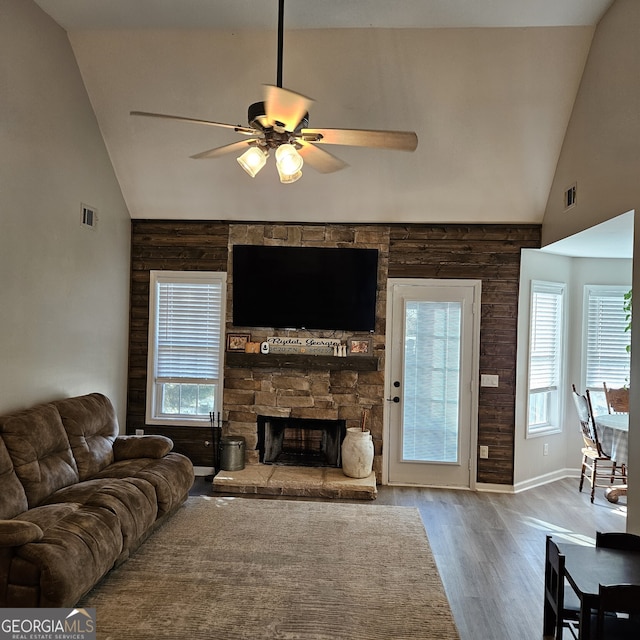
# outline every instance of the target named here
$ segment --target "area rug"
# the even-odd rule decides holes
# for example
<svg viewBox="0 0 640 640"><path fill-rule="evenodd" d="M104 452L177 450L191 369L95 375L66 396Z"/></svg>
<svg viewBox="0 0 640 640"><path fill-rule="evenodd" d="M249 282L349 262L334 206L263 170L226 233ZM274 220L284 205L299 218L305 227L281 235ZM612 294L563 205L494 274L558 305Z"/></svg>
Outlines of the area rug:
<svg viewBox="0 0 640 640"><path fill-rule="evenodd" d="M192 497L163 527L156 531L126 563L111 572L78 606L96 607L98 640L196 639L217 640L401 640L432 639L455 640L459 637L418 510L393 506L231 498Z"/></svg>

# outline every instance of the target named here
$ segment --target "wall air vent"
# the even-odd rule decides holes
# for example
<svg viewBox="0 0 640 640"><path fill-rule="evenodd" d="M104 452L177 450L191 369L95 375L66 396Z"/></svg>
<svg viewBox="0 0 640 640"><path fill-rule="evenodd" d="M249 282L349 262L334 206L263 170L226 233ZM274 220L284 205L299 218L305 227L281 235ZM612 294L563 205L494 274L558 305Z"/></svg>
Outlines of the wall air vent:
<svg viewBox="0 0 640 640"><path fill-rule="evenodd" d="M576 200L577 190L576 183L572 184L564 193L564 210L566 211L570 209L576 205Z"/></svg>
<svg viewBox="0 0 640 640"><path fill-rule="evenodd" d="M93 207L81 203L81 224L83 228L94 229L97 224L97 210Z"/></svg>

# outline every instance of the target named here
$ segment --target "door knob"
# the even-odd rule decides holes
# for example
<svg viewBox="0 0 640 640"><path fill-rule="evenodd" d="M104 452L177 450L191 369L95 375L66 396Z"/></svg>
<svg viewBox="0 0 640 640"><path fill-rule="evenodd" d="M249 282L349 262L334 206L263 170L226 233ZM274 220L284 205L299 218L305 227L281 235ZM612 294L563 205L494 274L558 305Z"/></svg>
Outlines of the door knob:
<svg viewBox="0 0 640 640"><path fill-rule="evenodd" d="M387 398L386 400L390 402L399 403L400 401L400 400L399 396L395 396L392 398Z"/></svg>

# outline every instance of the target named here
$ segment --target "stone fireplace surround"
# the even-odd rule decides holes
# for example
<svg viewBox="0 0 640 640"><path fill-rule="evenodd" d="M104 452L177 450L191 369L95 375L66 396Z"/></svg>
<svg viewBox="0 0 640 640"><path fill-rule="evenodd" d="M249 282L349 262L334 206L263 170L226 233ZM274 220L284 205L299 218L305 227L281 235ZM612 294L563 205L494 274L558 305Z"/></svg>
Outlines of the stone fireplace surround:
<svg viewBox="0 0 640 640"><path fill-rule="evenodd" d="M387 228L363 225L323 225L319 226L234 224L230 226L229 241L230 256L234 244L266 244L288 246L362 247L379 249L376 327L374 334L363 336L341 331L305 331L293 332L270 329L249 329L232 325L233 275L230 267L227 291L227 331L251 333L251 341L260 342L272 335L303 337L337 338L345 342L352 337L371 337L375 362L373 367L350 367L359 356L330 359L319 367L315 356L308 356L309 360L280 366L268 366L258 353L232 365L230 356L226 360L224 387L225 435L242 435L246 442L246 466L259 465L258 430L258 416L280 418L343 421L346 428L359 426L364 409L369 410L369 424L374 444L374 471L378 482L381 476L382 430L384 387L384 328L389 239ZM309 477L316 477L319 471L308 469Z"/></svg>
<svg viewBox="0 0 640 640"><path fill-rule="evenodd" d="M246 443L246 464L259 464L258 429L258 417L344 421L345 427L359 426L364 408L371 410L370 424L377 456L381 454L381 430L383 386L383 371L320 370L282 371L272 369L229 368L225 381L225 406L228 417L228 434L244 436Z"/></svg>

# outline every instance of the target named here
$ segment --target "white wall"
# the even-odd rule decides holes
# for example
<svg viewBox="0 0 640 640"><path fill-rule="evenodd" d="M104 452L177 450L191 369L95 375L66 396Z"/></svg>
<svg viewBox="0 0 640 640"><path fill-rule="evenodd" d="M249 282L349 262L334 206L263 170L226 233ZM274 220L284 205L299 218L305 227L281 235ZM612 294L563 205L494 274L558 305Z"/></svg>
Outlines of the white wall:
<svg viewBox="0 0 640 640"><path fill-rule="evenodd" d="M325 175L304 166L302 179L284 189L278 181L272 157L263 171L250 181L231 156L201 161L190 160L191 154L239 140L237 134L210 127L129 116L130 109L181 115L233 123L246 123L246 108L262 96L262 83L274 83L276 34L272 31L153 30L84 30L71 32L70 39L132 217L149 218L225 219L239 221L361 222L540 223L594 30L590 27L533 28L403 29L339 29L285 30L283 86L316 99L310 110L310 126L415 130L420 141L414 154L336 145L326 149L349 164L348 169Z"/></svg>
<svg viewBox="0 0 640 640"><path fill-rule="evenodd" d="M571 278L571 259L534 250L522 250L519 298L518 323L517 367L514 485L517 489L527 487L559 477L564 477L567 464L567 429L561 433L526 439L527 407L529 323L531 286L531 279L570 284ZM549 444L549 455L543 456L543 443Z"/></svg>
<svg viewBox="0 0 640 640"><path fill-rule="evenodd" d="M636 0L616 0L597 27L560 156L544 218L542 233L543 246L628 211L640 211L640 113L640 15L640 3ZM629 448L630 461L627 530L640 534L640 483L634 483L633 461L640 460L640 431L633 428L640 413L640 394L631 394ZM575 181L577 185L577 206L564 213L562 192ZM636 313L632 329L633 354L640 354L640 316ZM640 358L632 355L631 382L640 379ZM633 278L634 289L640 288L640 266L635 264ZM636 234L633 253L640 256L640 234Z"/></svg>
<svg viewBox="0 0 640 640"><path fill-rule="evenodd" d="M559 477L576 474L580 464L581 438L578 429L577 418L570 393L572 383L580 390L584 389L583 352L584 286L588 284L630 286L632 273L632 261L566 257L535 250L524 250L522 254L518 322L515 461L515 474L514 483L517 490ZM563 433L526 438L527 402L527 370L530 302L530 283L531 279L567 283L567 335L563 403ZM543 443L549 444L549 455L543 456Z"/></svg>
<svg viewBox="0 0 640 640"><path fill-rule="evenodd" d="M640 108L640 40L640 3L635 0L616 0L597 27L588 56L583 76L566 134L546 208L543 224L542 241L543 246L631 210L640 210L640 119L638 115ZM565 213L563 193L573 182L577 182L577 202L575 207Z"/></svg>
<svg viewBox="0 0 640 640"><path fill-rule="evenodd" d="M58 398L95 391L107 394L114 403L122 426L126 400L130 219L65 32L49 19L31 0L0 0L0 123L0 374L0 413ZM100 218L94 231L80 226L81 202L97 208Z"/></svg>

